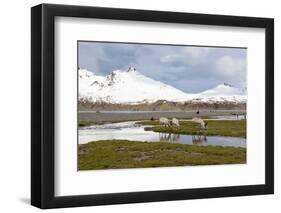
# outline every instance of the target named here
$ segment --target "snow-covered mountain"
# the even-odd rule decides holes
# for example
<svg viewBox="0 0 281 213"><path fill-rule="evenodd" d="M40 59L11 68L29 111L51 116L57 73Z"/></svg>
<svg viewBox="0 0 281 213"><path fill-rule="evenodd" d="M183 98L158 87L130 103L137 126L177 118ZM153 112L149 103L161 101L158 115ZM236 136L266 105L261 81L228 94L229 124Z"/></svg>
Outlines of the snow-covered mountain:
<svg viewBox="0 0 281 213"><path fill-rule="evenodd" d="M92 72L82 69L79 70L79 100L81 101L113 103L126 104L151 103L159 100L163 100L177 102L193 101L196 102L218 102L222 101L241 102L246 102L246 97L245 92L230 85L226 84L219 85L212 89L196 94L186 93L171 86L147 77L140 73L134 68L130 67L127 71L117 70L106 76L100 76L96 75Z"/></svg>
<svg viewBox="0 0 281 213"><path fill-rule="evenodd" d="M244 89L239 89L232 86L229 84L225 83L219 85L214 88L207 90L199 94L199 99L204 102L220 102L224 101L239 102L243 103L246 102L246 90Z"/></svg>

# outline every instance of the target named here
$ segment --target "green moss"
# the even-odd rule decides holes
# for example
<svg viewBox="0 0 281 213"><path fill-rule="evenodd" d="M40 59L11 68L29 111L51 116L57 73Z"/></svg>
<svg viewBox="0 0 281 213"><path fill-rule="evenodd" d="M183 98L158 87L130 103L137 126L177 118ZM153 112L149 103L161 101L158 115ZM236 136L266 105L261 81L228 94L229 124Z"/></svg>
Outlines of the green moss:
<svg viewBox="0 0 281 213"><path fill-rule="evenodd" d="M200 127L199 125L191 121L180 121L180 126L179 128L173 127L168 127L160 126L158 121L146 121L138 122L138 124L147 125L152 125L152 127L146 127L145 130L149 131L162 132L180 134L185 134L198 135L202 134L212 136L226 136L239 137L246 138L246 120L208 120L208 127L206 130L201 128Z"/></svg>
<svg viewBox="0 0 281 213"><path fill-rule="evenodd" d="M87 144L79 145L78 164L79 170L111 169L124 168L136 168L159 167L182 166L208 165L227 164L237 164L246 163L246 149L244 148L225 147L215 146L201 146L182 144L177 144L158 142L144 142L121 140L109 140L103 141L92 142Z"/></svg>

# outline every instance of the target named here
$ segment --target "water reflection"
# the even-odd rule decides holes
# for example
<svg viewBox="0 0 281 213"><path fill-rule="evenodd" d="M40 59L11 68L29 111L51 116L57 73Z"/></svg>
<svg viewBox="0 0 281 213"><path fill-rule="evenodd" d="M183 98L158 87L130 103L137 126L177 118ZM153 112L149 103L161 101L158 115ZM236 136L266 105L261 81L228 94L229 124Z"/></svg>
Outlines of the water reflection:
<svg viewBox="0 0 281 213"><path fill-rule="evenodd" d="M166 133L159 133L159 141L164 142L179 142L180 140L180 134Z"/></svg>
<svg viewBox="0 0 281 213"><path fill-rule="evenodd" d="M79 144L87 143L91 141L106 140L129 140L133 141L154 142L166 142L188 144L193 144L205 146L207 145L220 146L246 147L246 139L244 138L227 137L219 136L207 136L202 132L195 135L174 134L170 133L159 133L151 131L145 131L143 126L135 124L135 122L121 122L119 123L115 123L100 125L94 125L87 127L79 128Z"/></svg>
<svg viewBox="0 0 281 213"><path fill-rule="evenodd" d="M168 133L159 133L159 141L162 142L181 142L181 136L180 134ZM208 144L208 140L206 135L192 135L192 144L197 145L206 145Z"/></svg>
<svg viewBox="0 0 281 213"><path fill-rule="evenodd" d="M206 135L193 135L192 138L192 143L198 145L207 145L208 141Z"/></svg>

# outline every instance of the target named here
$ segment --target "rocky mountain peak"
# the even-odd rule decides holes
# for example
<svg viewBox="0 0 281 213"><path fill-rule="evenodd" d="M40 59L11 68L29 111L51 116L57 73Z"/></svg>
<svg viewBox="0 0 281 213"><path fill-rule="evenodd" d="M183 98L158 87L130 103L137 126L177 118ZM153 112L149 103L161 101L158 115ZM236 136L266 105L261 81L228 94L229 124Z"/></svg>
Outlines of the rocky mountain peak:
<svg viewBox="0 0 281 213"><path fill-rule="evenodd" d="M128 72L135 72L136 70L136 68L132 66L130 66L127 71Z"/></svg>
<svg viewBox="0 0 281 213"><path fill-rule="evenodd" d="M227 83L223 83L223 85L229 87L233 87L233 86Z"/></svg>

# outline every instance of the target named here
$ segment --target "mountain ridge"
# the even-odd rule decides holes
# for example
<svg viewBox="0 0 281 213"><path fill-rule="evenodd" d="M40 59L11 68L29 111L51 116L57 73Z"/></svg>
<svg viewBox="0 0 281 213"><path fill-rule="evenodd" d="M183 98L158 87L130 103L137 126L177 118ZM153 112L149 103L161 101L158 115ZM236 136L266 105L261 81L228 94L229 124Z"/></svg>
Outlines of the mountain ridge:
<svg viewBox="0 0 281 213"><path fill-rule="evenodd" d="M79 101L84 102L118 104L139 104L156 102L160 100L164 101L175 102L214 103L221 102L246 103L246 92L241 89L236 88L226 83L220 84L215 87L200 93L186 93L176 88L159 81L154 80L140 73L133 67L129 67L128 71L120 70L115 70L106 76L97 75L90 71L83 69L79 69Z"/></svg>

